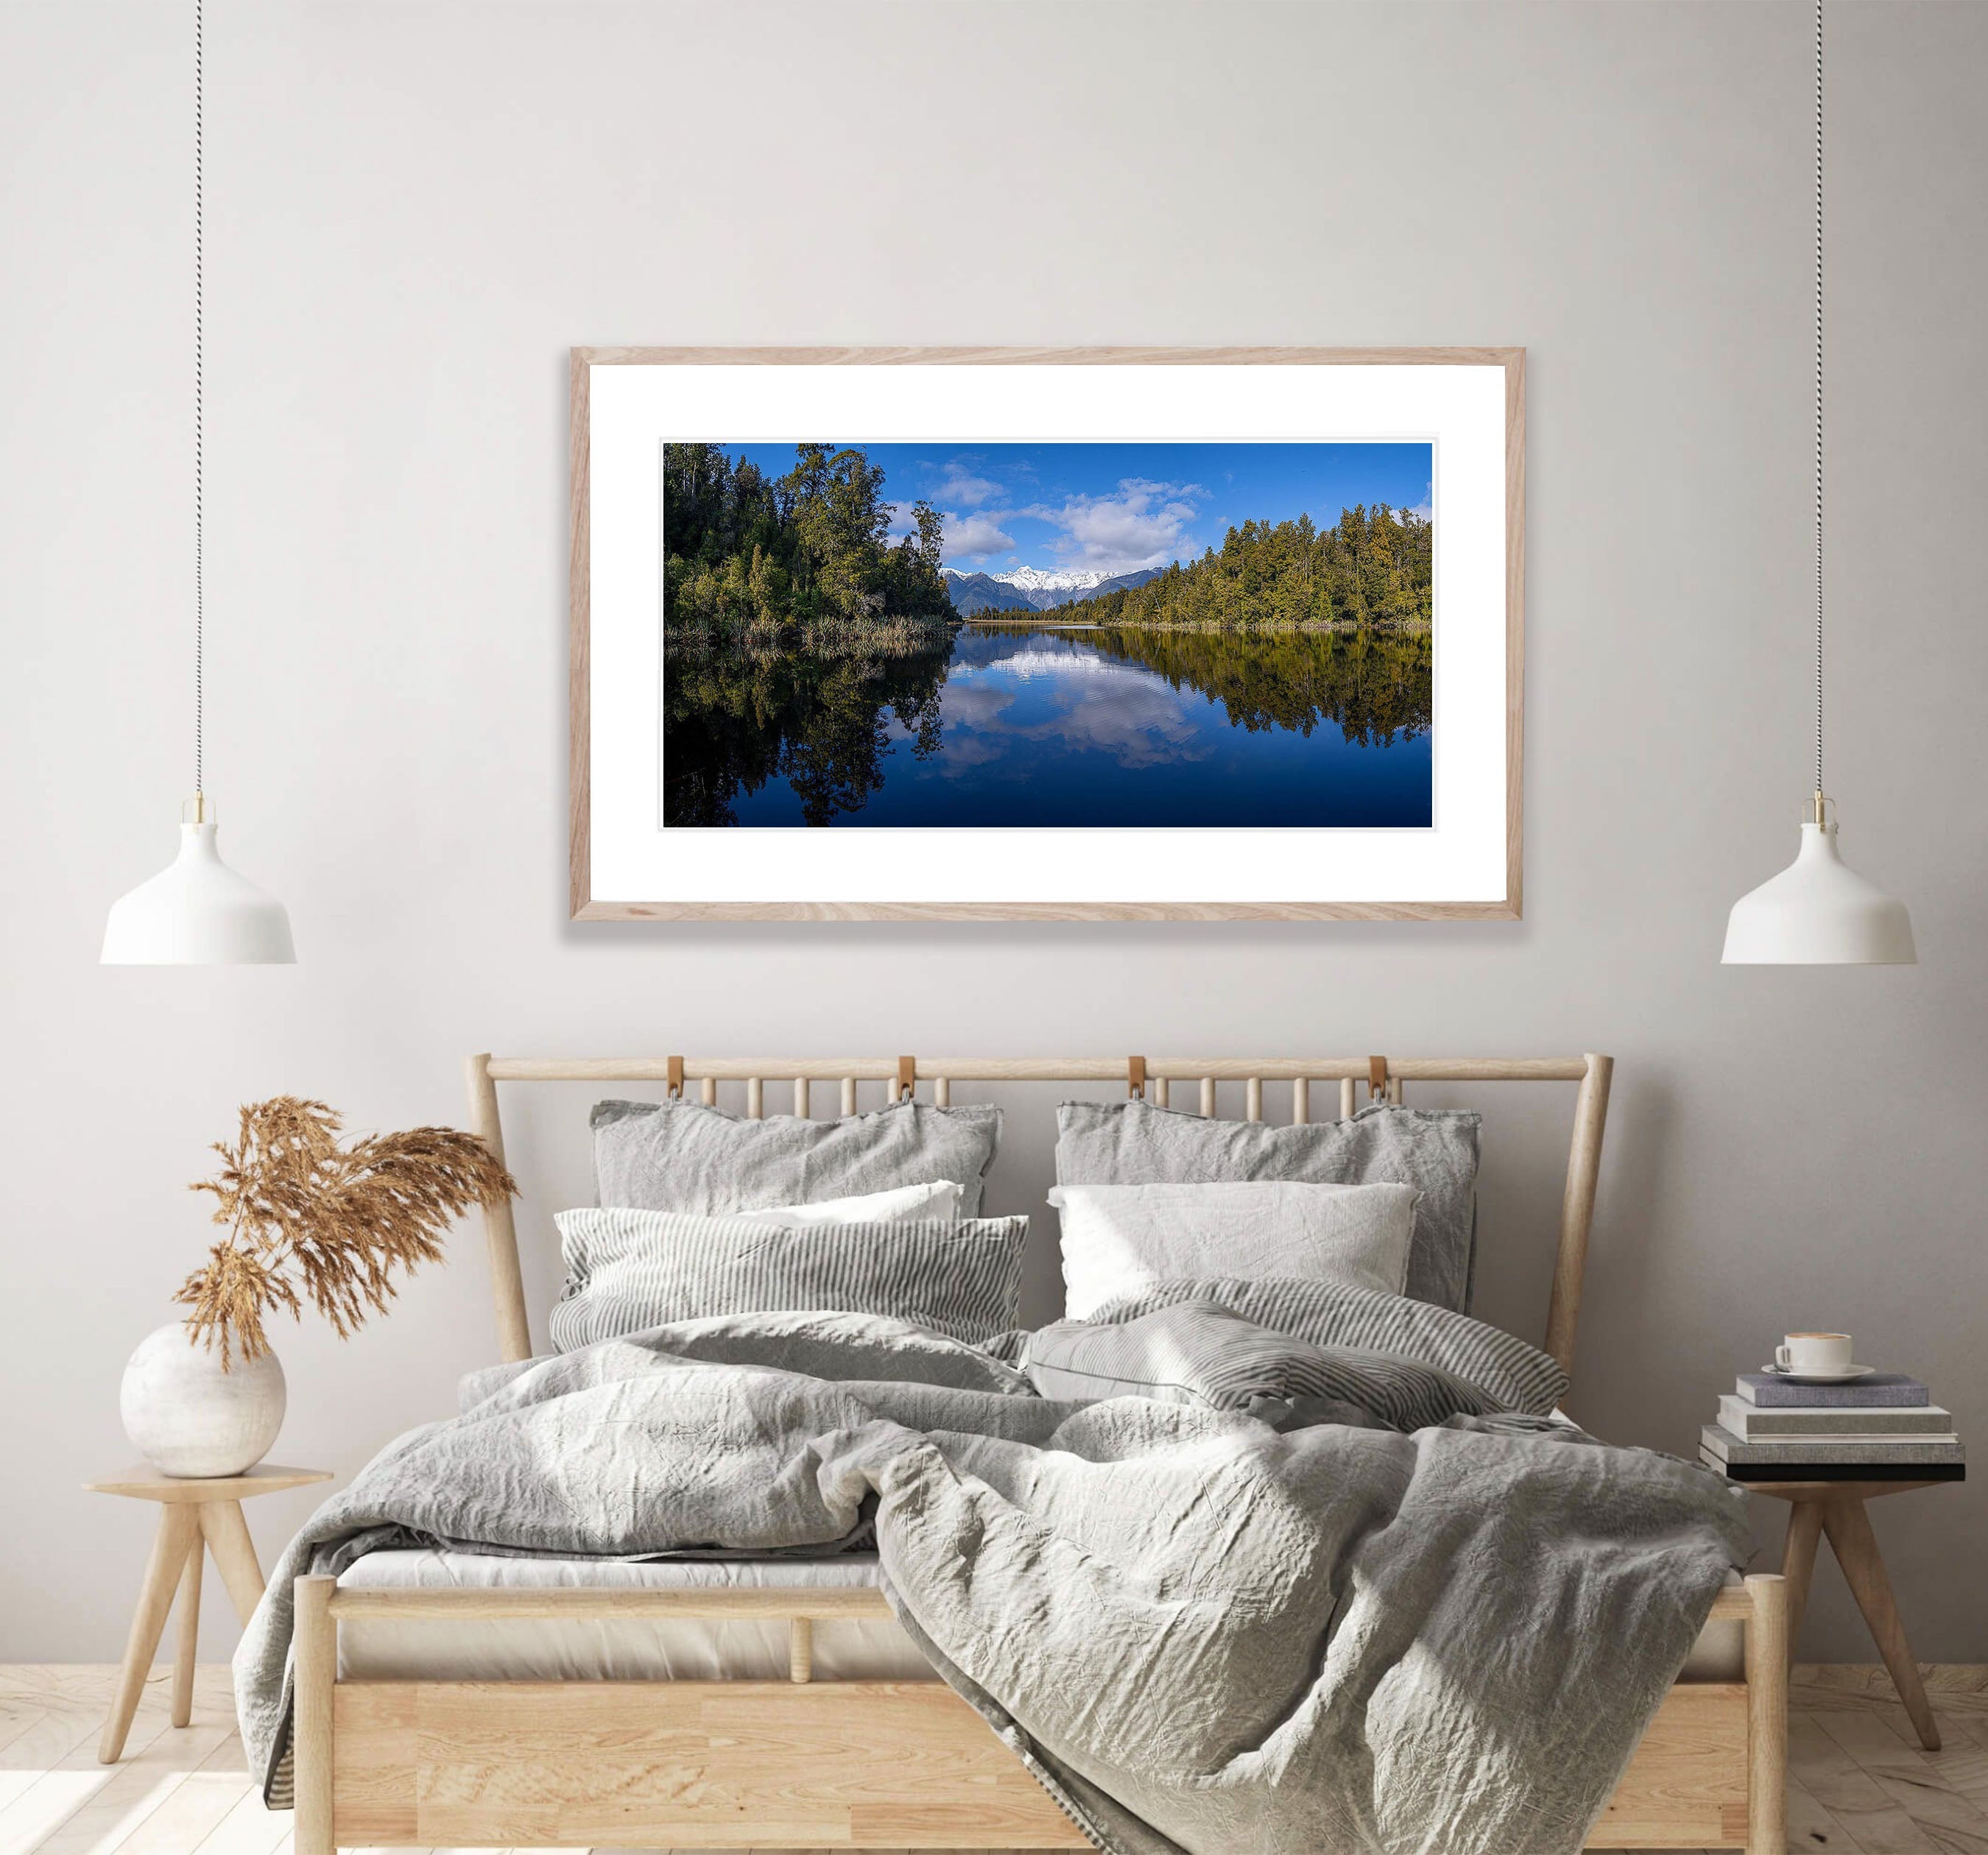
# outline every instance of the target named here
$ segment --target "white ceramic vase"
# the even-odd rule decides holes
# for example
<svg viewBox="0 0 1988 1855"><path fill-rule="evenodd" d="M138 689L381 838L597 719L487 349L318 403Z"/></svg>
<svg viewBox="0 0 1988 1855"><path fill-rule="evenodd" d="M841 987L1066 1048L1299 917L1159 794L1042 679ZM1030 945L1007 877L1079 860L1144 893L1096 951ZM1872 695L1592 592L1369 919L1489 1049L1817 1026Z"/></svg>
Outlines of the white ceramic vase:
<svg viewBox="0 0 1988 1855"><path fill-rule="evenodd" d="M141 1343L128 1361L122 1381L120 1408L127 1434L148 1461L164 1475L185 1478L213 1478L241 1474L261 1460L276 1441L284 1417L286 1393L283 1372L272 1351L250 1363L235 1354L224 1374L219 1351L194 1342L182 1323L159 1327Z"/></svg>

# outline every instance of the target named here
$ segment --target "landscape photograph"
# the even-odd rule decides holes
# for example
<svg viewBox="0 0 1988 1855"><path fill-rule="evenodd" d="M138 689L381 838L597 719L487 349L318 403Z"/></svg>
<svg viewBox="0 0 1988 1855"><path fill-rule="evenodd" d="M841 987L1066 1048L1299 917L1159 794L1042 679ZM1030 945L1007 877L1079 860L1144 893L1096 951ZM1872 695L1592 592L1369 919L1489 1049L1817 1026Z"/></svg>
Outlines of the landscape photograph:
<svg viewBox="0 0 1988 1855"><path fill-rule="evenodd" d="M661 822L664 829L1136 827L1426 830L1432 821L1433 446L1403 442L854 444L667 442L663 446L664 556Z"/></svg>

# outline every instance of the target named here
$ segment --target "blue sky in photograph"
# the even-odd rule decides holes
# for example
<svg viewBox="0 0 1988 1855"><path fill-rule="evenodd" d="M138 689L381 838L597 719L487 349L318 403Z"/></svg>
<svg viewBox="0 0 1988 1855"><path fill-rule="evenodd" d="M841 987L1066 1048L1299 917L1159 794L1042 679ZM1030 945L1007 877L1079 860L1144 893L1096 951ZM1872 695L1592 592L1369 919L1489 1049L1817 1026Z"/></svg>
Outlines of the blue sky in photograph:
<svg viewBox="0 0 1988 1855"><path fill-rule="evenodd" d="M1432 485L1432 447L1426 443L1255 443L861 444L886 472L886 492L896 512L893 536L909 532L911 503L923 496L943 512L946 523L945 563L966 571L1008 572L1025 566L1049 571L1090 570L1113 576L1195 557L1246 519L1281 522L1307 512L1320 526L1335 524L1343 508L1381 502L1428 514ZM724 447L776 478L793 468L793 444L757 444Z"/></svg>

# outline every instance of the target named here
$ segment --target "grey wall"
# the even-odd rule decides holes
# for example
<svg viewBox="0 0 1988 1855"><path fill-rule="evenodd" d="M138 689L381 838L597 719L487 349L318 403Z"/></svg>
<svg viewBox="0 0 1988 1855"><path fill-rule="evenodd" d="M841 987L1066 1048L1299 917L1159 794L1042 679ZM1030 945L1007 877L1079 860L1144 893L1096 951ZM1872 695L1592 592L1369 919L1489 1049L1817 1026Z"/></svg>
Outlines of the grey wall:
<svg viewBox="0 0 1988 1855"><path fill-rule="evenodd" d="M129 1456L116 1416L118 1372L209 1236L188 1181L241 1101L283 1090L323 1096L365 1127L457 1117L462 1052L1613 1052L1621 1065L1574 1406L1608 1437L1688 1453L1719 1390L1790 1325L1848 1324L1867 1358L1923 1373L1972 1426L1988 1414L1980 1205L1984 629L1974 550L1984 492L1982 175L1988 12L1959 4L1831 6L1832 775L1853 861L1910 899L1925 964L1902 971L1722 971L1724 911L1790 856L1805 792L1810 530L1809 14L1798 5L666 6L212 3L208 13L209 775L235 861L289 902L303 961L291 971L102 970L93 961L108 901L165 860L189 768L189 8L12 1L0 8L1 620L5 629L4 1005L5 1528L0 1529L0 1659L110 1659L120 1648L150 1513L78 1491ZM1526 920L1448 927L572 927L564 919L565 349L571 343L1524 343L1530 350ZM292 1407L278 1458L350 1471L492 1355L484 1265L467 1231L449 1267L414 1280L393 1316L341 1347L316 1321L281 1334ZM1540 1321L1568 1091L1489 1107L1483 1305L1526 1332ZM1922 1656L1988 1661L1977 1552L1988 1505L1976 1485L1887 1502L1875 1517ZM525 1113L513 1148L539 1206L586 1190L578 1092ZM1020 1095L994 1203L1033 1205L1046 1181L1050 1092ZM1841 1586L1824 1573L1803 1646L1813 1658L1870 1659ZM309 1508L300 1495L252 1512L266 1555ZM203 1646L232 1644L218 1602Z"/></svg>

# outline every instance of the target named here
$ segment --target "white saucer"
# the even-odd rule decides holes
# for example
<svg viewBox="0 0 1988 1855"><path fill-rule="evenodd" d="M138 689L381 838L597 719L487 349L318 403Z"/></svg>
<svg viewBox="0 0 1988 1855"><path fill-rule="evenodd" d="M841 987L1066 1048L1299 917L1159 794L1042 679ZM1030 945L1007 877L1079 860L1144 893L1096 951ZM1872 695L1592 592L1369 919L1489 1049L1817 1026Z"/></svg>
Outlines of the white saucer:
<svg viewBox="0 0 1988 1855"><path fill-rule="evenodd" d="M1827 1384L1851 1382L1873 1373L1877 1368L1866 1365L1854 1365L1839 1372L1798 1372L1770 1363L1761 1369L1765 1374L1794 1383Z"/></svg>

